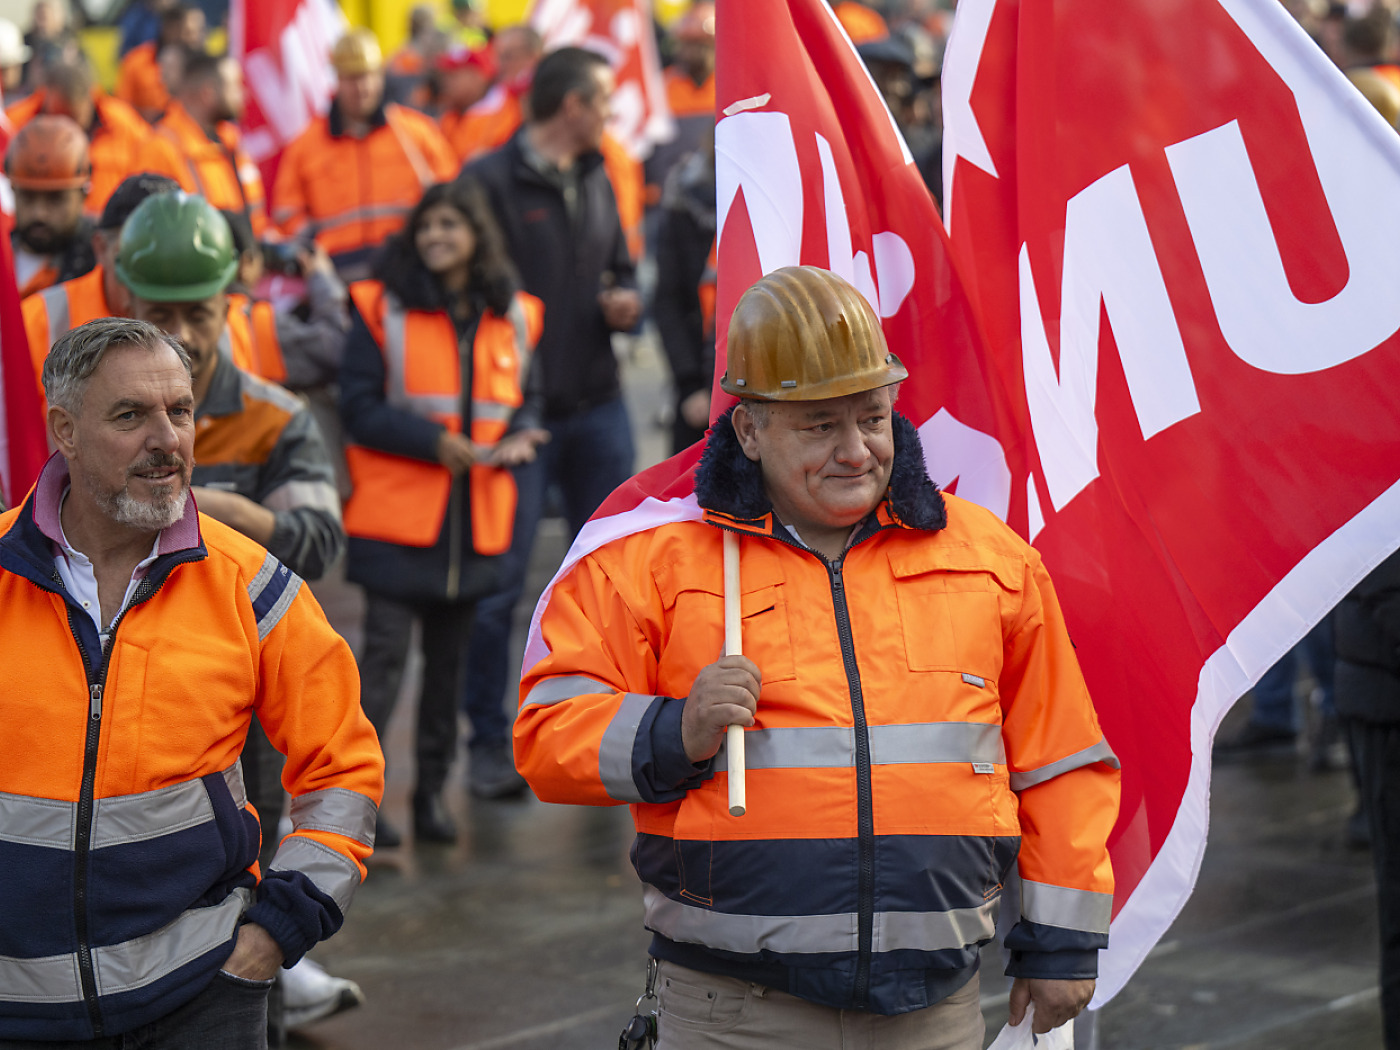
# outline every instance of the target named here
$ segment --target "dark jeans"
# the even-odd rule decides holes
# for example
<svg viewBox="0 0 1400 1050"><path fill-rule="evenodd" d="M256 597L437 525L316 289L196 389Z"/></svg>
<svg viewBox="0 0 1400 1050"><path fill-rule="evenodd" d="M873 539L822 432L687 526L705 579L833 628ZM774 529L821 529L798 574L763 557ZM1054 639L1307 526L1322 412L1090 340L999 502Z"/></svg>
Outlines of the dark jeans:
<svg viewBox="0 0 1400 1050"><path fill-rule="evenodd" d="M1370 824L1378 898L1378 921L1380 945L1380 995L1386 1050L1400 1050L1400 723L1372 723L1348 718L1347 723L1362 801Z"/></svg>
<svg viewBox="0 0 1400 1050"><path fill-rule="evenodd" d="M406 604L367 590L363 651L360 662L362 708L382 740L399 694L415 618L421 622L424 671L418 706L415 736L416 776L415 797L431 797L442 791L457 746L456 712L463 653L472 626L473 606L469 603L425 602Z"/></svg>
<svg viewBox="0 0 1400 1050"><path fill-rule="evenodd" d="M571 537L575 536L610 493L632 476L635 451L625 406L620 399L565 419L546 423L552 439L542 447L536 461L518 469L516 477L519 494L511 548L500 560L500 589L478 602L478 620L468 647L466 684L461 707L472 723L471 747L501 744L508 740L510 719L504 713L503 701L510 670L511 650L510 642L514 611L523 593L532 548L550 484L557 484L562 494ZM512 716L517 705L512 698L508 706Z"/></svg>
<svg viewBox="0 0 1400 1050"><path fill-rule="evenodd" d="M267 1050L267 997L272 982L256 982L230 976L220 971L215 975L207 988L196 997L166 1016L121 1035L82 1041L0 1041L0 1050L195 1050Z"/></svg>

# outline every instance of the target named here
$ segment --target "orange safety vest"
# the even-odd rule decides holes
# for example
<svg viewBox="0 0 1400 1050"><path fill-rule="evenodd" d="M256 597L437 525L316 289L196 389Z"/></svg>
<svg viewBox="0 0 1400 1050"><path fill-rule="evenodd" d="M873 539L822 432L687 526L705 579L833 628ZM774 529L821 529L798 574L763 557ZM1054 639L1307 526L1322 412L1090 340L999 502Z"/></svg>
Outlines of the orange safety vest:
<svg viewBox="0 0 1400 1050"><path fill-rule="evenodd" d="M259 169L242 149L240 132L231 122L221 122L217 128L218 140L211 140L200 125L179 102L173 102L155 128L156 135L171 144L182 160L184 169L180 181L186 192L201 195L217 208L247 214L255 236L262 237L268 226L264 186Z"/></svg>
<svg viewBox="0 0 1400 1050"><path fill-rule="evenodd" d="M485 97L458 116L444 114L442 121L443 132L457 156L464 163L499 148L514 134L523 121L523 112L519 99L503 86L497 85L491 89Z"/></svg>
<svg viewBox="0 0 1400 1050"><path fill-rule="evenodd" d="M385 358L387 403L439 423L454 433L462 433L461 399L462 365L456 329L445 311L406 310L378 281L361 281L350 285L350 295ZM345 454L353 490L343 512L348 535L414 547L432 547L441 531L450 498L452 474L442 465L349 444ZM481 318L472 349L470 440L491 445L504 437L514 411L523 403L523 385L531 354L542 328L543 304L532 296L519 292L504 318L488 311ZM469 473L473 549L483 555L501 554L510 546L517 494L514 476L506 469L473 464Z"/></svg>
<svg viewBox="0 0 1400 1050"><path fill-rule="evenodd" d="M458 162L433 121L422 114L391 103L385 107L387 123L375 128L362 138L331 134L327 117L319 118L288 146L279 167L273 190L273 219L289 237L309 230L332 257L376 245L399 229L427 186L456 177Z"/></svg>
<svg viewBox="0 0 1400 1050"><path fill-rule="evenodd" d="M640 258L644 249L644 239L642 223L645 204L645 190L642 164L627 151L626 147L609 133L604 133L600 145L604 169L613 189L620 222L628 243L629 250L634 260Z"/></svg>
<svg viewBox="0 0 1400 1050"><path fill-rule="evenodd" d="M170 96L159 67L156 42L147 42L134 48L123 57L119 66L115 95L138 111L160 113L170 102Z"/></svg>
<svg viewBox="0 0 1400 1050"><path fill-rule="evenodd" d="M229 293L228 298L228 323L220 344L228 350L234 363L247 372L276 383L283 383L286 378L286 368L276 329L276 313L273 304L264 300L253 300L241 293Z"/></svg>
<svg viewBox="0 0 1400 1050"><path fill-rule="evenodd" d="M716 90L714 74L698 87L687 73L673 65L665 70L664 75L668 104L673 117L680 118L699 116L714 118Z"/></svg>

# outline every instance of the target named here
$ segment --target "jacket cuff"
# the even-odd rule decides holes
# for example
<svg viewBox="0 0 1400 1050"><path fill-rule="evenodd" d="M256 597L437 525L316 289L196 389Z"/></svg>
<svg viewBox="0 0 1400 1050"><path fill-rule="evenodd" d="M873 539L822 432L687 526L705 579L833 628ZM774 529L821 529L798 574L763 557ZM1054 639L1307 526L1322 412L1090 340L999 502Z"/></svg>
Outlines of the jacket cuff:
<svg viewBox="0 0 1400 1050"><path fill-rule="evenodd" d="M1067 980L1098 979L1098 949L1078 950L1065 950L1041 952L1029 951L1012 951L1006 971L1007 976L1019 978Z"/></svg>
<svg viewBox="0 0 1400 1050"><path fill-rule="evenodd" d="M712 759L698 765L691 762L685 752L681 727L685 700L659 696L648 710L638 734L638 742L647 741L649 755L634 755L634 773L640 787L644 784L658 797L647 801L674 801L712 776Z"/></svg>
<svg viewBox="0 0 1400 1050"><path fill-rule="evenodd" d="M290 968L316 944L337 932L343 922L343 914L332 899L319 891L307 876L297 871L274 870L269 872L258 886L257 901L245 914L245 919L265 928L283 951L285 968Z"/></svg>

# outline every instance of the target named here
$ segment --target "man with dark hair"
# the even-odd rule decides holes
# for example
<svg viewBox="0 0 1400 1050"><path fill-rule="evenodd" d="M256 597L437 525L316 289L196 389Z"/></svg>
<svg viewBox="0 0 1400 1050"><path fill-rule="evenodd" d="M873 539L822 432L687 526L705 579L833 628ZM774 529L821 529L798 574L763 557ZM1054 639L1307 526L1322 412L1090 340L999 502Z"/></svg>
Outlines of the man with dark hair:
<svg viewBox="0 0 1400 1050"><path fill-rule="evenodd" d="M245 106L242 69L231 55L212 56L204 53L189 53L173 99L156 125L156 134L170 143L179 153L186 169L180 181L187 192L201 194L216 208L245 213L256 237L262 237L268 226L264 187L259 169L243 150L237 122L242 118Z"/></svg>
<svg viewBox="0 0 1400 1050"><path fill-rule="evenodd" d="M339 928L364 874L383 782L383 754L358 702L354 658L296 575L247 537L199 512L189 497L196 427L189 357L179 345L141 321L108 317L86 324L61 338L44 363L49 438L57 449L23 506L0 517L0 640L15 657L0 662L0 854L7 877L0 903L0 1046L6 1041L238 1050L265 1045L266 996L275 974ZM288 763L294 827L259 880L259 821L247 803L238 756L255 712ZM85 698L84 715L74 729L72 698Z"/></svg>
<svg viewBox="0 0 1400 1050"><path fill-rule="evenodd" d="M640 298L634 287L634 270L599 147L609 115L614 76L605 58L580 48L564 48L547 55L537 68L530 95L530 119L505 146L466 168L484 186L526 290L545 302L544 328L533 358L545 396L545 425L552 437L535 462L518 470L519 500L511 549L503 558L501 590L480 603L468 659L467 709L501 703L505 692L512 611L523 590L525 572L548 485L559 484L570 529L575 534L609 494L632 474L634 447L611 340L612 332L632 330L640 316ZM520 792L524 785L511 768L489 777L472 769L471 789L483 798Z"/></svg>

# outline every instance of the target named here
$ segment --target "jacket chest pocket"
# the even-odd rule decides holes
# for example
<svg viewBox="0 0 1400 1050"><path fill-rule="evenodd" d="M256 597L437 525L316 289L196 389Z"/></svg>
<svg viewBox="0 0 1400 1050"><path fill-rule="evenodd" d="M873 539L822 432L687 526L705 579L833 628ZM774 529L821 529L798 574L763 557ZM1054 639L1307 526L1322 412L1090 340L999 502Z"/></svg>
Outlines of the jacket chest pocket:
<svg viewBox="0 0 1400 1050"><path fill-rule="evenodd" d="M673 675L686 681L672 683L672 694L682 684L687 688L700 669L716 661L723 654L724 634L724 597L716 587L690 585L675 594L668 652L663 653L660 668L662 682ZM763 685L794 679L796 675L786 590L782 583L758 586L742 592L741 599L742 653L760 668Z"/></svg>
<svg viewBox="0 0 1400 1050"><path fill-rule="evenodd" d="M998 588L995 579L987 573L953 573L925 573L896 580L895 588L908 668L912 671L954 672L995 683L1002 665L1002 631Z"/></svg>

